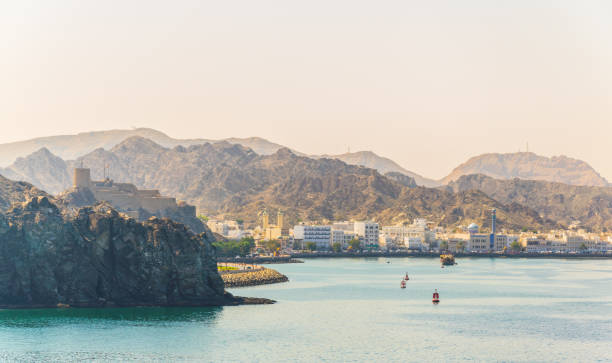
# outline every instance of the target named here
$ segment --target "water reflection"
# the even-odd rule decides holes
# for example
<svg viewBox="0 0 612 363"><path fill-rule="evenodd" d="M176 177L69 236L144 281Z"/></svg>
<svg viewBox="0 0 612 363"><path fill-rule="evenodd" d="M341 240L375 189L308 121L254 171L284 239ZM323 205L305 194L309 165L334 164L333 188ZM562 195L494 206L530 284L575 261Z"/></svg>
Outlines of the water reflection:
<svg viewBox="0 0 612 363"><path fill-rule="evenodd" d="M159 326L165 323L200 322L213 325L224 307L131 307L129 308L105 308L101 309L91 308L45 309L30 309L0 310L0 328L16 327L21 328L37 328L54 326L79 324L88 325L102 323L107 324L113 322L132 325L154 325Z"/></svg>

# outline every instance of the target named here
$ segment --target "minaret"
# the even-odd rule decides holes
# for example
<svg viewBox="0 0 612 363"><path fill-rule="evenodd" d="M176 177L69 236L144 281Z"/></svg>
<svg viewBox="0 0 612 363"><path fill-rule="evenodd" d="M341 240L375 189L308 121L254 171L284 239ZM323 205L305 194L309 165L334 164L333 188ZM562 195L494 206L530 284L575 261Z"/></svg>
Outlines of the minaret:
<svg viewBox="0 0 612 363"><path fill-rule="evenodd" d="M496 223L496 209L492 209L491 212L492 212L491 219L491 225L490 244L490 250L493 250L494 248L495 243Z"/></svg>

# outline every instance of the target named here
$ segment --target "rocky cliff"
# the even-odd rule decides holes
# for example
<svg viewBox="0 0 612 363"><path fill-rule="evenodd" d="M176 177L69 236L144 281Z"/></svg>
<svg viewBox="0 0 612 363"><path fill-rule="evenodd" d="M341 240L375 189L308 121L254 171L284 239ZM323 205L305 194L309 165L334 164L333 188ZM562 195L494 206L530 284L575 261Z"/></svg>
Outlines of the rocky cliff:
<svg viewBox="0 0 612 363"><path fill-rule="evenodd" d="M166 219L153 218L143 223L123 217L106 203L78 209L75 214L64 213L46 196L36 196L25 202L15 204L4 214L0 214L0 307L52 307L64 304L77 307L126 306L193 306L235 304L241 301L224 292L224 284L217 272L215 254L210 242L212 237L209 233L195 235L187 230L185 226Z"/></svg>

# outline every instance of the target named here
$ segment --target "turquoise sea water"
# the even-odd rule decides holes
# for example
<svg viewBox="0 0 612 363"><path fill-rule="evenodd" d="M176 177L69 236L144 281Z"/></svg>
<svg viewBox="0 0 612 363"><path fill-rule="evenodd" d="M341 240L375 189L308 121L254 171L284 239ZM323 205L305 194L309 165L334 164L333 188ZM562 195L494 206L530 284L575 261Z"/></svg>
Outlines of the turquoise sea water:
<svg viewBox="0 0 612 363"><path fill-rule="evenodd" d="M119 361L346 361L612 361L612 260L541 259L458 259L458 266L441 269L437 259L413 258L357 258L353 259L312 259L303 264L271 265L289 277L289 283L230 290L237 295L265 297L279 300L275 305L210 308L136 308L122 309L0 310L0 361L108 360ZM435 287L440 291L441 304L431 305L431 295ZM411 278L405 290L399 288L401 278L407 270Z"/></svg>

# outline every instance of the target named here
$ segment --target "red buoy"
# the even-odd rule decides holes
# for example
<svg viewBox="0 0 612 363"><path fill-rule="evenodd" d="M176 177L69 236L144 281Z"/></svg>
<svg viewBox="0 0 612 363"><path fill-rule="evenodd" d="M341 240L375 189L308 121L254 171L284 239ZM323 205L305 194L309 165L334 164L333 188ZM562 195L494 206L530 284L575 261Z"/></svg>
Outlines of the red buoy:
<svg viewBox="0 0 612 363"><path fill-rule="evenodd" d="M440 300L439 299L439 294L436 289L434 293L433 292L432 303L434 304L438 304Z"/></svg>

